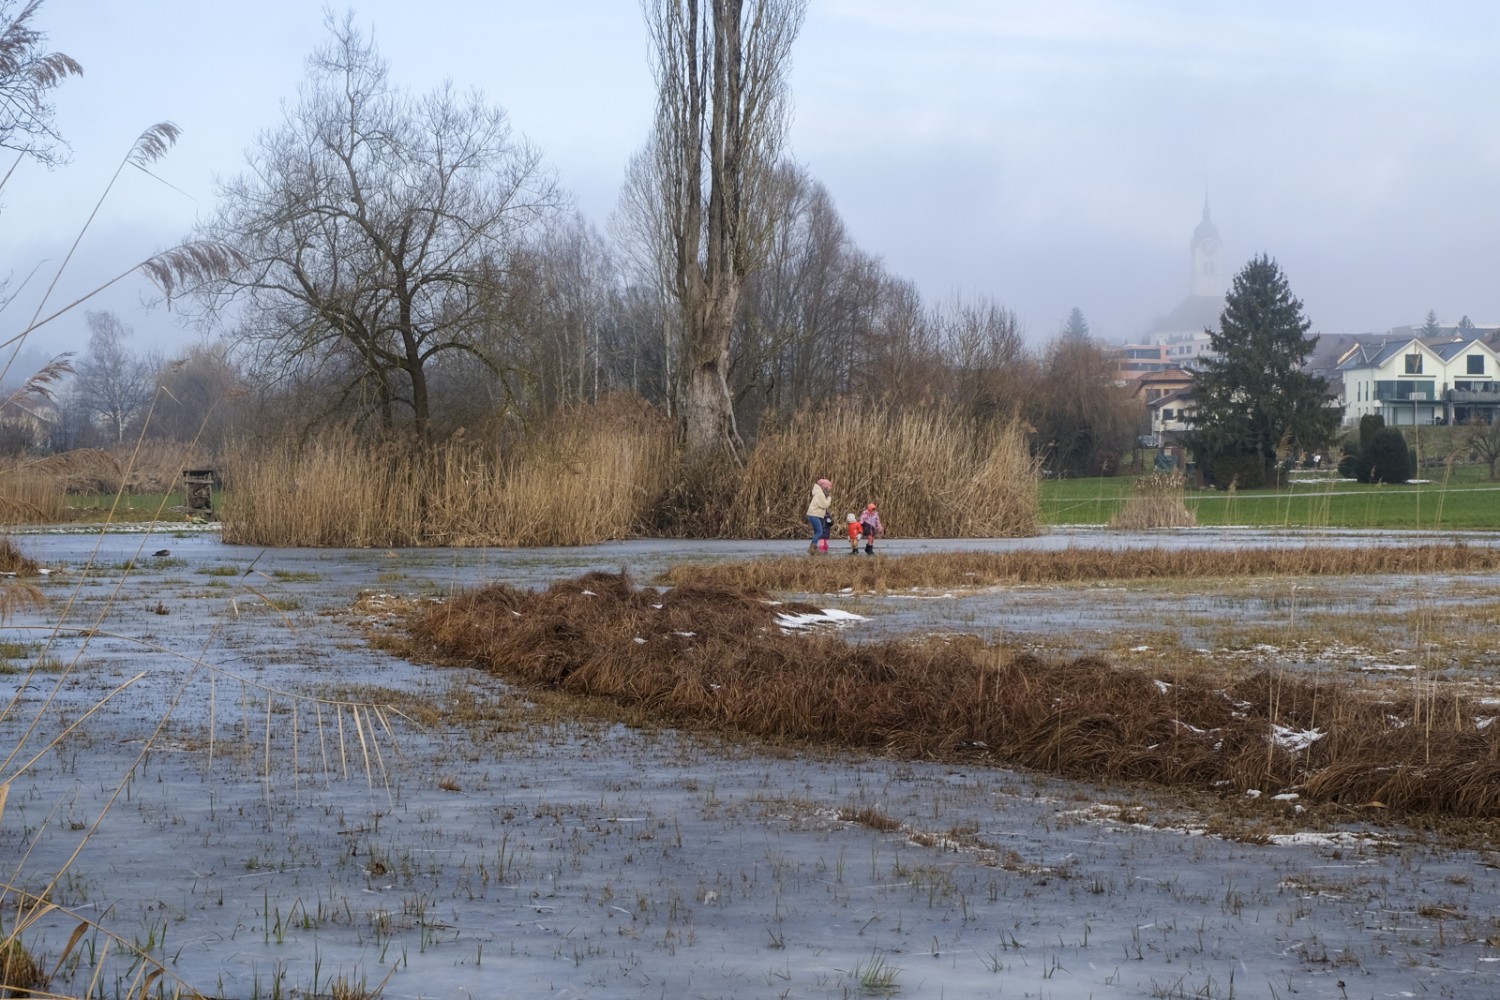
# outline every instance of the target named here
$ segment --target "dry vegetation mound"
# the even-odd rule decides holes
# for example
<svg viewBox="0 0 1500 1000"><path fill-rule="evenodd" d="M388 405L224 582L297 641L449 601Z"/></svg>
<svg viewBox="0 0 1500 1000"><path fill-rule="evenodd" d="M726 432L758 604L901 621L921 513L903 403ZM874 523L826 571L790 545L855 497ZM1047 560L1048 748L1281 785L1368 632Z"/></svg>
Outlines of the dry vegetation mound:
<svg viewBox="0 0 1500 1000"><path fill-rule="evenodd" d="M831 593L848 587L863 593L925 588L983 587L1001 585L1055 585L1131 580L1180 580L1214 578L1427 574L1447 572L1492 572L1500 568L1500 548L1452 544L1446 545L1206 549L1151 547L1112 549L1077 548L1059 551L953 552L902 555L871 560L811 559L804 555L726 563L675 565L661 575L660 582L676 585L747 586L772 591Z"/></svg>
<svg viewBox="0 0 1500 1000"><path fill-rule="evenodd" d="M443 653L520 683L617 703L660 723L710 727L752 736L930 758L960 758L1046 770L1074 777L1148 781L1176 788L1230 792L1300 790L1303 797L1408 811L1487 817L1500 813L1500 727L1486 727L1478 706L1428 693L1404 703L1378 697L1370 689L1263 674L1227 686L1197 677L1160 678L1089 657L1057 662L964 638L851 643L834 634L787 634L777 615L809 608L774 604L763 590L690 584L664 592L638 588L623 574L592 573L536 593L498 585L460 596L427 612L412 624L413 634Z"/></svg>
<svg viewBox="0 0 1500 1000"><path fill-rule="evenodd" d="M4 536L0 536L0 573L27 576L36 574L40 567L36 561L23 553L11 538Z"/></svg>

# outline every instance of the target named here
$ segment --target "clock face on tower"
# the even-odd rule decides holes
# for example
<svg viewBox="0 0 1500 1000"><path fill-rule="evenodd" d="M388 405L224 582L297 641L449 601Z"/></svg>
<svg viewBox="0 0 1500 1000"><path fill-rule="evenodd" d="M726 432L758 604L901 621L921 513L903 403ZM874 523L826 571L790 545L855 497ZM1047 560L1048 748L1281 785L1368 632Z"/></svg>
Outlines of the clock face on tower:
<svg viewBox="0 0 1500 1000"><path fill-rule="evenodd" d="M1212 256L1216 256L1220 248L1219 240L1209 238L1201 242L1200 249L1205 255Z"/></svg>

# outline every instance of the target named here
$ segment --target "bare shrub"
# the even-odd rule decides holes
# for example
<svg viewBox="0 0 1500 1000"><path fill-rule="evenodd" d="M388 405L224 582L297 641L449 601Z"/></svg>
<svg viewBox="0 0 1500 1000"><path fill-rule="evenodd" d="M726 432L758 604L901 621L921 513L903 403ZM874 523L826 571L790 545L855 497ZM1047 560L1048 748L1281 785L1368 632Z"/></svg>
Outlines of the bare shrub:
<svg viewBox="0 0 1500 1000"><path fill-rule="evenodd" d="M1131 495L1122 508L1110 521L1110 527L1127 530L1137 530L1178 527L1191 527L1196 525L1196 516L1187 507L1185 501L1185 478L1179 473L1155 473L1137 478Z"/></svg>
<svg viewBox="0 0 1500 1000"><path fill-rule="evenodd" d="M800 741L926 758L973 759L1094 779L1141 781L1194 790L1301 789L1304 797L1347 803L1378 802L1391 810L1490 817L1500 805L1500 727L1482 728L1480 706L1458 699L1415 699L1401 706L1351 683L1318 682L1264 672L1229 687L1205 677L1157 677L1092 657L1053 661L974 639L910 639L850 645L832 634L787 634L777 616L809 610L806 606L772 604L764 591L690 584L664 593L638 588L623 574L592 573L536 593L498 585L465 594L427 611L410 625L414 638L434 645L443 654L521 682L597 701L606 700L666 724L701 726L773 740Z"/></svg>

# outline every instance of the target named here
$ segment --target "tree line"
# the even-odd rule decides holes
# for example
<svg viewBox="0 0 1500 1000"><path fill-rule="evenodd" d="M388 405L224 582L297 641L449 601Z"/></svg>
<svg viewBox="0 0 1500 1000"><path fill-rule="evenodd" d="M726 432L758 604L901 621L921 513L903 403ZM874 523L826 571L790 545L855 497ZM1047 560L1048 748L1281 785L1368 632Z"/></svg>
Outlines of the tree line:
<svg viewBox="0 0 1500 1000"><path fill-rule="evenodd" d="M1116 460L1142 428L1140 411L1115 384L1107 353L1077 314L1044 346L1028 350L1014 313L985 298L931 303L852 239L827 189L785 154L787 60L806 0L647 2L659 97L655 125L625 174L618 207L602 228L577 214L542 155L485 96L449 85L418 95L396 85L378 49L351 15L326 15L326 42L310 57L297 100L251 144L243 171L220 184L217 207L185 245L223 247L224 264L187 275L177 297L214 336L176 358L132 351L130 332L111 313L87 312L88 347L76 360L72 388L57 398L65 417L54 445L116 444L133 433L195 437L217 447L232 433L304 432L333 421L420 444L465 428L530 425L559 410L619 393L636 394L678 419L688 453L735 455L765 427L783 425L798 412L850 396L899 406L944 405L984 422L1026 421L1049 462L1081 474Z"/></svg>

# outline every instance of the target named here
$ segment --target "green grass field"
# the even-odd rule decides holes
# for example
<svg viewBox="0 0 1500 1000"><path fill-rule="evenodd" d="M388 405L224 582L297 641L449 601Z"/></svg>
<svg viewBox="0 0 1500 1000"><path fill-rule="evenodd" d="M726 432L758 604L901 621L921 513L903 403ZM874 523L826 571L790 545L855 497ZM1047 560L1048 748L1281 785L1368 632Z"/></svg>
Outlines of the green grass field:
<svg viewBox="0 0 1500 1000"><path fill-rule="evenodd" d="M1430 482L1414 482L1398 486L1369 485L1329 478L1315 482L1298 482L1281 489L1228 491L1188 489L1184 500L1201 526L1241 526L1313 528L1390 528L1448 530L1500 530L1500 482L1487 481L1485 466L1466 465L1430 470ZM1047 480L1040 485L1043 522L1052 526L1107 523L1132 492L1134 477L1123 477Z"/></svg>
<svg viewBox="0 0 1500 1000"><path fill-rule="evenodd" d="M65 512L68 521L76 523L141 523L153 521L184 522L191 520L185 509L186 498L182 492L168 494L124 494L117 498L114 494L77 494L66 497ZM219 507L219 498L214 498L215 509Z"/></svg>

